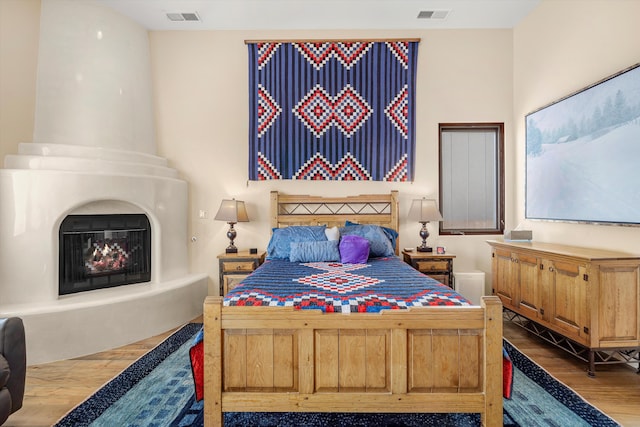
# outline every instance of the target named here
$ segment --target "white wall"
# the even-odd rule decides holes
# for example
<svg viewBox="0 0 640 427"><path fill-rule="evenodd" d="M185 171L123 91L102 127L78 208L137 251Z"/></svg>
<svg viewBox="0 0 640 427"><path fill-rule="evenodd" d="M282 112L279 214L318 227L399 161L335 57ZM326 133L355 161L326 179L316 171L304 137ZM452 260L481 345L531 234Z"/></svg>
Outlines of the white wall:
<svg viewBox="0 0 640 427"><path fill-rule="evenodd" d="M400 247L419 244L419 224L405 221L411 199L438 195L438 122L504 121L507 136L512 133L512 30L433 30L428 31L279 31L151 32L150 39L159 154L169 159L190 184L190 232L198 239L190 247L191 271L205 271L211 276L210 287L217 283L217 256L229 244L225 236L228 225L213 220L221 199L232 197L246 201L251 223L238 223L236 245L241 249L256 247L265 250L269 237L269 190L279 190L290 194L345 195L387 192L393 189L399 190L401 216ZM248 72L246 39L368 38L394 37L421 38L418 57L416 174L414 183L273 181L269 182L248 182ZM448 251L459 256L454 263L454 270L467 271L475 269L490 270L490 252L485 237L437 237L437 224L432 224L429 243L446 245ZM199 210L207 211L207 219L199 219ZM507 147L512 139L507 137Z"/></svg>
<svg viewBox="0 0 640 427"><path fill-rule="evenodd" d="M36 110L33 142L90 146L156 154L150 76L148 33L143 27L114 11L92 1L58 0L42 1L40 28L42 35L39 45Z"/></svg>
<svg viewBox="0 0 640 427"><path fill-rule="evenodd" d="M0 0L0 168L5 155L17 153L18 142L31 141L33 136L35 107L36 79L41 4L40 0Z"/></svg>
<svg viewBox="0 0 640 427"><path fill-rule="evenodd" d="M535 239L541 241L619 250L640 254L640 227L630 227L524 220L525 196L525 115L554 101L603 79L640 61L640 27L637 22L640 15L640 2L624 0L545 0L514 29L514 101L515 155L512 160L516 165L516 173L510 176L515 185L516 195L512 208L518 222L522 221L525 228L531 228Z"/></svg>

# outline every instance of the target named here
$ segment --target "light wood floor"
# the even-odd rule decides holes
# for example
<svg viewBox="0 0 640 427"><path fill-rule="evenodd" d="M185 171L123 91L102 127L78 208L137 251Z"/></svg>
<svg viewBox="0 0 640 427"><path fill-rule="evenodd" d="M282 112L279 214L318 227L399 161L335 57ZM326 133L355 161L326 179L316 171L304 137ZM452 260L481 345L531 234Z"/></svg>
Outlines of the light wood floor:
<svg viewBox="0 0 640 427"><path fill-rule="evenodd" d="M128 366L171 334L174 330L136 343L112 350L80 358L29 367L27 373L26 394L23 408L11 416L3 427L27 426L32 427L50 426L67 412L86 398ZM585 399L626 427L640 426L640 377L632 367L622 365L598 366L596 378L589 378L586 374L586 365L561 350L556 349L532 336L520 328L509 323L505 323L504 336L521 351L538 363L555 377L573 389ZM194 322L202 322L200 317Z"/></svg>

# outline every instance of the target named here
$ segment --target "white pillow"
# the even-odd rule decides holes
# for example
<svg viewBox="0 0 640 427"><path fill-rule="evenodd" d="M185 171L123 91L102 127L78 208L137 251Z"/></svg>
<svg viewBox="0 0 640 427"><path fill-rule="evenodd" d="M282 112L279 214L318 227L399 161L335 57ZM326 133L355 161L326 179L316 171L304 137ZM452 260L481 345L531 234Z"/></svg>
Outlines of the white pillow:
<svg viewBox="0 0 640 427"><path fill-rule="evenodd" d="M338 227L334 225L334 227L325 229L325 233L328 241L336 241L340 239L340 232Z"/></svg>

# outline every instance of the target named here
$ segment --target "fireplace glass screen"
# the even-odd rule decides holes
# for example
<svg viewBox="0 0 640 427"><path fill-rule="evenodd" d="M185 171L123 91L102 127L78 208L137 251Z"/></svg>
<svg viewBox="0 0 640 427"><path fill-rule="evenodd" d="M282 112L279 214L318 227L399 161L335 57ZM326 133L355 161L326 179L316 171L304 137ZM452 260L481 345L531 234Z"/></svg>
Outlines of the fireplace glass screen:
<svg viewBox="0 0 640 427"><path fill-rule="evenodd" d="M84 291L150 281L151 271L151 233L149 219L143 214L119 214L117 215L72 215L65 218L60 229L60 261L59 294L62 295Z"/></svg>

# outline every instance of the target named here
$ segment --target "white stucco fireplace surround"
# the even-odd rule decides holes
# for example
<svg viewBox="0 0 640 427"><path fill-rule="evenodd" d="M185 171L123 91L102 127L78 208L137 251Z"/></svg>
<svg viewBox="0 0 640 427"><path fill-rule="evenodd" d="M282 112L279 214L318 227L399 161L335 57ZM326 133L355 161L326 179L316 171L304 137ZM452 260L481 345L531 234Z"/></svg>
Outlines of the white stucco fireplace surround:
<svg viewBox="0 0 640 427"><path fill-rule="evenodd" d="M34 142L21 143L17 154L7 156L0 172L0 316L18 316L24 319L27 337L27 358L30 365L80 356L130 343L165 331L189 321L200 314L207 291L207 274L190 274L187 250L188 187L175 169L169 168L167 160L156 155L154 131L148 38L146 30L122 16L92 1L42 0ZM59 228L65 217L74 214L117 214L144 213L151 223L151 281L147 282L62 296L58 295Z"/></svg>

